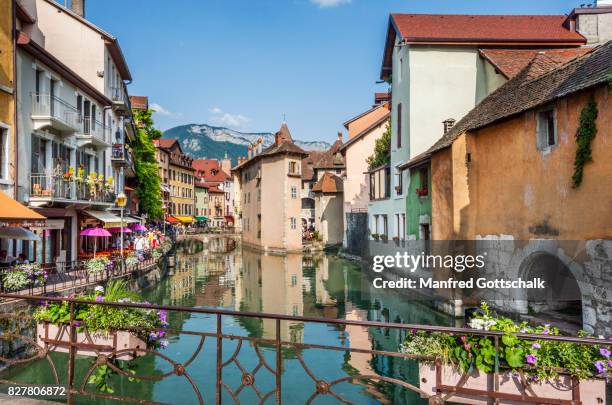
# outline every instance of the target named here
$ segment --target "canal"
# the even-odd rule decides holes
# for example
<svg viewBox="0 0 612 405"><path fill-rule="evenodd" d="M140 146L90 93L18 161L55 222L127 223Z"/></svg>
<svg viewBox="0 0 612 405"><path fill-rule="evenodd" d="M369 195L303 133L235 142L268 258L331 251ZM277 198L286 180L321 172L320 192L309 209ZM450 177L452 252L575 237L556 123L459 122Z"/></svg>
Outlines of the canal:
<svg viewBox="0 0 612 405"><path fill-rule="evenodd" d="M392 291L377 290L362 276L360 265L333 255L312 255L293 254L282 256L265 255L235 245L234 241L224 238L202 241L200 236L178 242L175 265L160 283L141 292L150 303L195 307L210 307L236 310L345 319L440 325L453 325L452 318L433 310L419 302L410 300ZM418 384L418 369L413 361L369 354L315 349L302 349L300 356L317 379L331 380L351 375L380 375L398 378L413 384ZM404 332L382 328L344 327L296 322L282 322L281 340L297 343L319 344L396 351L404 337ZM116 395L130 396L153 401L180 404L196 404L196 396L185 378L172 376L156 381L135 382L114 375L110 381ZM357 383L346 382L334 387L334 391L353 404L425 404L416 394L391 384L361 381ZM314 382L307 374L295 353L288 349L283 355L283 402L287 404L305 403L315 390ZM187 370L202 392L205 403L215 402L215 339L207 338L201 350ZM223 333L274 340L276 329L275 321L241 317L224 317ZM49 363L44 358L26 366L14 367L3 373L2 378L21 381L51 384L53 380ZM214 315L170 312L169 316L170 328L183 331L214 332L217 323ZM168 335L169 346L161 352L176 361L183 362L190 358L198 346L199 338L188 334ZM147 355L134 360L137 375L158 375L172 371L172 366L159 357ZM242 347L237 358L241 366L250 371L258 365L258 356L252 347ZM264 392L274 389L274 376L263 367L255 375L257 388ZM223 380L230 387L240 386L242 374L237 367L224 369ZM61 379L65 379L66 354L52 353ZM254 389L244 389L239 397L242 404L259 403ZM77 383L91 363L92 358L78 357L77 362ZM236 348L236 344L224 341L223 358L229 358ZM262 357L274 365L274 348L263 347ZM319 397L312 403L323 404L340 402L328 395ZM79 403L116 403L109 400L82 398ZM234 403L226 391L225 402ZM275 402L272 395L266 403Z"/></svg>

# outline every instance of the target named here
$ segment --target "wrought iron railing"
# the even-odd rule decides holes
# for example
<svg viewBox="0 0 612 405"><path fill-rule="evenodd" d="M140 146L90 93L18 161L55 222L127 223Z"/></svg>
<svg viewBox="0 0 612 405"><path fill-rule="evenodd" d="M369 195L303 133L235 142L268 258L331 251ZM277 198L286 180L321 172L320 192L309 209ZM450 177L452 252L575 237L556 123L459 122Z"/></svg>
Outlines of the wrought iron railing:
<svg viewBox="0 0 612 405"><path fill-rule="evenodd" d="M112 257L110 262L104 271L93 273L88 270L86 265L87 260L70 261L40 264L41 270L46 271L47 275L44 281L37 283L32 283L25 287L16 289L7 289L3 282L7 273L15 271L15 267L8 267L0 268L0 292L11 293L17 293L23 295L54 294L71 289L82 287L104 282L109 279L129 275L147 270L157 265L159 259L154 258L150 252L145 252L137 263L121 265L121 257L117 254Z"/></svg>
<svg viewBox="0 0 612 405"><path fill-rule="evenodd" d="M72 177L67 177L61 174L57 175L51 174L34 174L30 176L30 197L36 198L77 200L110 203L115 202L115 196L113 191L104 186L104 181L101 181L99 185L93 186L89 186L86 178L81 181L77 181Z"/></svg>
<svg viewBox="0 0 612 405"><path fill-rule="evenodd" d="M98 142L105 143L109 143L110 141L109 131L104 124L93 117L89 116L85 116L81 118L81 127L80 131L82 136L89 136L96 139Z"/></svg>
<svg viewBox="0 0 612 405"><path fill-rule="evenodd" d="M341 383L360 383L371 382L389 384L417 394L434 405L452 402L454 395L465 394L490 401L507 400L528 403L568 405L592 405L581 401L580 394L574 379L571 400L539 397L526 393L515 395L500 391L497 384L490 384L487 388L471 389L462 387L470 376L465 375L454 385L444 385L442 381L442 365L440 359L403 353L398 350L385 350L377 346L359 347L346 338L342 344L306 343L284 340L283 327L289 325L331 325L340 332L355 327L371 330L395 330L407 334L419 331L444 333L456 336L472 335L492 338L497 353L494 376L500 374L499 349L503 333L462 328L297 316L218 309L147 304L87 301L60 297L26 296L11 294L0 294L0 298L23 299L35 304L55 302L67 302L70 309L70 318L53 334L38 334L37 339L11 330L2 332L0 339L20 339L33 348L34 354L27 358L0 358L7 365L21 364L46 357L51 367L56 384L64 384L58 377L58 363L50 353L56 350L68 351L66 390L69 403L73 403L78 397L99 398L146 404L158 404L151 399L97 391L87 383L98 367L106 366L131 381L159 381L172 377L184 378L193 393L190 403L221 403L228 399L239 404L242 391L253 390L260 404L272 399L279 405L282 398L293 397L291 393L297 387L308 390L303 400L293 399L287 403L310 403L322 397L334 398L341 403L353 403L342 396ZM183 336L193 341L193 350L189 353L177 353L182 360L175 360L163 351L140 346L121 348L96 344L87 330L87 321L75 319L76 306L81 304L99 306L165 311L170 314L213 317L214 323L210 330L162 329L167 336ZM396 376L382 375L374 371L354 370L341 377L326 378L315 370L313 360L321 356L306 356L307 350L319 350L324 353L341 352L346 357L362 355L399 360L403 359L432 362L435 366L435 392L426 392L416 385ZM172 368L166 372L147 375L130 372L116 366L115 360L135 358L144 355L153 356L160 362L165 362ZM270 326L268 338L239 335L226 329L225 318L258 320ZM209 355L214 356L214 397L205 397L204 391L207 386L201 379L212 375L193 365L197 357ZM592 338L576 338L518 333L517 338L528 340L564 341L582 345L601 345L601 340ZM96 359L84 373L75 374L75 356L82 352L94 353ZM265 387L261 375L266 369L271 375L272 387ZM290 360L302 373L288 373L285 363ZM23 382L0 378L0 384L24 385ZM205 352L204 347L211 339L214 343L213 351ZM229 383L237 368L239 384ZM244 357L248 347L254 349L249 360ZM127 328L128 332L139 333L143 329ZM87 339L77 339L77 329L81 336L85 335ZM15 314L3 314L3 318L12 318Z"/></svg>

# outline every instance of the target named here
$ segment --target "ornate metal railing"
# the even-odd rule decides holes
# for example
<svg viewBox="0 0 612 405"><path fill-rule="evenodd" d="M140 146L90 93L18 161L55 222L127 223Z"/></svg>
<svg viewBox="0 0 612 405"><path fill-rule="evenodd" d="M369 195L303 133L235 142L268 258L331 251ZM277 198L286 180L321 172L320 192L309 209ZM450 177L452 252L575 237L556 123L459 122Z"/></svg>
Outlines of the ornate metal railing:
<svg viewBox="0 0 612 405"><path fill-rule="evenodd" d="M47 272L47 278L43 281L39 283L32 283L26 287L12 290L6 288L3 281L7 273L14 271L13 267L0 268L0 292L11 293L16 293L20 295L37 295L56 294L71 289L89 286L95 284L102 283L109 279L123 277L128 275L137 274L147 270L157 265L159 258L154 258L149 252L145 252L138 262L139 263L121 265L121 258L117 255L113 256L105 271L94 273L89 272L86 266L87 260L48 263L42 264L41 269Z"/></svg>
<svg viewBox="0 0 612 405"><path fill-rule="evenodd" d="M568 405L588 404L580 401L580 392L573 381L572 400L539 397L527 394L514 395L499 391L497 384L491 384L485 389L467 389L462 386L469 377L465 374L455 386L443 385L441 377L441 362L435 358L411 355L396 351L383 350L376 347L356 347L345 339L343 344L305 343L283 340L282 326L301 324L332 325L340 332L352 326L376 330L398 330L408 334L417 331L446 333L454 336L470 335L485 336L493 339L497 351L503 333L461 328L281 315L218 309L131 303L99 302L53 297L0 294L0 298L24 299L34 303L67 302L70 309L70 319L59 327L55 333L50 334L49 328L39 328L36 338L10 330L4 330L0 340L19 339L33 349L29 357L13 358L0 357L0 361L13 365L46 358L50 365L55 384L65 384L69 405L79 397L100 398L146 404L160 403L150 399L97 391L87 382L98 367L107 366L120 375L133 381L157 382L172 377L184 378L193 391L193 397L188 403L221 403L227 399L240 404L241 393L251 389L260 404L273 399L278 404L298 387L309 387L304 400L292 399L289 403L311 403L321 397L334 398L341 403L353 403L342 395L339 385L348 382L373 382L393 385L412 392L436 405L451 401L456 394L466 394L488 400L510 400L525 403ZM112 332L115 345L101 345L96 343L92 333L87 332L86 321L77 322L75 318L76 307L80 304L165 311L171 314L187 314L213 317L214 323L210 330L163 329L166 335L185 336L194 341L193 350L181 361L173 359L163 351L140 346L117 349L116 332ZM417 386L394 376L381 375L373 371L348 373L344 376L328 379L316 373L311 361L315 356L305 356L306 349L330 352L342 352L347 357L358 354L400 359L427 360L435 363L436 392L426 392ZM153 356L160 362L166 362L171 370L156 374L144 375L127 371L117 366L116 360L146 356ZM223 321L228 317L235 319L250 319L259 320L274 328L267 330L273 338L246 336L228 332ZM192 364L200 356L205 356L204 344L214 340L214 392L209 399L205 394L206 383L197 379L206 373ZM601 344L601 340L590 338L571 338L559 336L519 334L518 338L529 340L553 340L588 345ZM75 374L75 356L84 352L95 358L85 373ZM67 367L66 382L60 380L57 360L49 353L58 350L68 352L68 360L61 366ZM285 381L287 353L291 353L291 359L303 372L301 381L295 380L297 374L292 372L293 380ZM259 379L266 369L274 386L265 388ZM250 361L244 361L243 350L250 346L253 350ZM26 385L22 382L0 378L0 384ZM239 373L239 384L232 384L229 380L236 374L231 372L235 367ZM498 360L496 360L495 376L500 373ZM15 314L5 314L0 316L9 320ZM19 319L34 321L31 317L23 316ZM133 333L143 332L138 329L128 329ZM231 342L230 349L225 345Z"/></svg>

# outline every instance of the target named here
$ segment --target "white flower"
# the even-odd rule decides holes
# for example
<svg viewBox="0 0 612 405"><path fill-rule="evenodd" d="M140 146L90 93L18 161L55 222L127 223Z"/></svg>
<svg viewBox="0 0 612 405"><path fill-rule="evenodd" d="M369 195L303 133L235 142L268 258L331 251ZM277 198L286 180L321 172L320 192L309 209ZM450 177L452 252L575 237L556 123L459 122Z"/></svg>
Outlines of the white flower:
<svg viewBox="0 0 612 405"><path fill-rule="evenodd" d="M97 293L103 294L104 292L104 287L99 285L95 287L94 291Z"/></svg>

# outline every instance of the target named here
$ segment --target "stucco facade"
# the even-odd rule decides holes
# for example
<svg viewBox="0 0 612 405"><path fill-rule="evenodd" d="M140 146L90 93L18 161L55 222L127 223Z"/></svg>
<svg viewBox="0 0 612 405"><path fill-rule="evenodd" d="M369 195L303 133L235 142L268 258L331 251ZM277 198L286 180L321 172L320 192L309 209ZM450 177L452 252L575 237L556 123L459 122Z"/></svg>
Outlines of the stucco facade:
<svg viewBox="0 0 612 405"><path fill-rule="evenodd" d="M244 244L266 251L282 253L302 250L301 209L301 160L307 154L294 144L286 124L283 123L272 146L262 150L261 142L249 150L249 159L242 161L232 171L239 183L237 187L241 193L241 225Z"/></svg>
<svg viewBox="0 0 612 405"><path fill-rule="evenodd" d="M4 10L0 18L0 48L3 52L0 52L0 190L12 197L16 197L14 193L15 169L14 161L15 159L15 130L14 126L15 110L15 102L14 61L15 53L13 36L14 28L13 8L14 0L0 0L0 10Z"/></svg>
<svg viewBox="0 0 612 405"><path fill-rule="evenodd" d="M536 111L531 110L515 118L490 127L469 132L457 139L448 150L443 150L432 155L434 238L473 239L490 235L511 235L516 239L528 239L539 236L533 231L545 223L551 230L555 230L555 238L569 240L612 239L612 177L612 150L609 146L612 117L609 102L610 94L606 88L600 88L593 93L598 106L597 135L592 143L593 161L585 165L583 183L576 189L572 188L571 180L576 149L575 135L581 111L589 97L588 93L577 94L554 103L559 144L548 151L538 150L536 141L537 127ZM469 152L470 164L465 162Z"/></svg>

